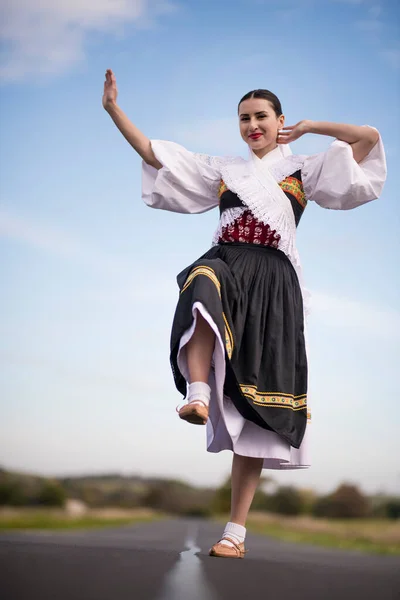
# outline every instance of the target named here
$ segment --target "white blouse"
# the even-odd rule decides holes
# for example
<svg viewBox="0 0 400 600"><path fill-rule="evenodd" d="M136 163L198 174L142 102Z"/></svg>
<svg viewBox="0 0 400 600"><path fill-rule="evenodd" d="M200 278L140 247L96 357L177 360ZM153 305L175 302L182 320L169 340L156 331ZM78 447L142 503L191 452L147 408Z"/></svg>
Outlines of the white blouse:
<svg viewBox="0 0 400 600"><path fill-rule="evenodd" d="M307 200L316 201L321 207L342 210L351 209L378 198L381 193L386 177L386 161L381 137L365 159L359 163L354 160L351 147L348 143L336 139L327 151L310 156L292 155L287 145L281 145L261 159L275 175L275 179L284 178L300 168L302 173L302 181ZM149 207L181 213L201 213L218 206L218 191L223 166L231 164L241 165L260 160L252 152L247 161L239 157L216 157L190 152L180 145L169 141L152 140L152 147L157 160L164 166L159 171L143 162L142 179L142 198Z"/></svg>
<svg viewBox="0 0 400 600"><path fill-rule="evenodd" d="M259 221L269 225L280 237L279 247L289 258L295 268L302 287L302 277L300 261L296 246L296 228L293 211L289 200L278 184L300 169L306 199L317 203L324 208L344 210L355 208L378 198L382 190L386 177L386 159L381 137L367 156L359 164L354 160L351 146L346 142L335 140L327 151L310 156L293 155L288 145L280 145L260 160L251 150L248 159L237 157L219 157L193 153L173 142L155 140L151 142L154 154L163 167L159 170L143 162L142 177L142 198L149 207L181 213L202 213L219 206L218 190L222 179L228 188L237 195ZM219 229L227 224L227 216L223 214Z"/></svg>

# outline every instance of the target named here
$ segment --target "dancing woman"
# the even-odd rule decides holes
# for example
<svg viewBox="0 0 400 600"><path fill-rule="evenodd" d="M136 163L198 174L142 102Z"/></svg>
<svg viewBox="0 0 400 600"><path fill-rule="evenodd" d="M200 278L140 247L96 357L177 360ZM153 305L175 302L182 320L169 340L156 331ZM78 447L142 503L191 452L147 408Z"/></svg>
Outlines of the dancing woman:
<svg viewBox="0 0 400 600"><path fill-rule="evenodd" d="M231 515L220 540L210 550L211 556L243 558L245 553L246 519L263 469L296 469L309 467L310 408L307 399L308 370L304 326L308 298L303 286L300 260L296 247L296 229L309 200L326 208L344 210L355 208L379 197L386 177L386 166L383 145L378 131L372 127L305 120L287 128L279 99L269 90L252 90L239 101L238 110L240 135L249 148L248 160L238 157L216 157L190 152L176 143L150 140L134 126L117 104L117 88L114 73L108 69L104 86L103 105L120 131L143 160L142 195L147 206L180 213L201 213L219 206L220 219L211 249L177 276L180 293L171 333L171 365L176 386L187 402L179 411L180 418L192 424L207 424L207 449L211 452L233 450ZM310 156L292 154L288 145L308 132L337 138L326 152Z"/></svg>

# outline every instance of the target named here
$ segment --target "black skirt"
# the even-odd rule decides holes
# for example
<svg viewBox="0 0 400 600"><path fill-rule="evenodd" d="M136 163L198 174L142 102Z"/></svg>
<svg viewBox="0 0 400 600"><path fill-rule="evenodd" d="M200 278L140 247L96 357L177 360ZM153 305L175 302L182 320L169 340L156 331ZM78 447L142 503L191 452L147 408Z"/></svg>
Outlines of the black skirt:
<svg viewBox="0 0 400 600"><path fill-rule="evenodd" d="M244 243L223 243L212 248L198 260L183 271L177 277L180 295L172 327L171 342L171 364L177 389L186 397L186 382L178 367L177 360L180 339L193 323L192 307L195 302L201 302L209 313L217 327L225 346L226 370L224 393L230 397L236 408L243 417L263 428L277 433L295 448L299 448L304 435L307 419L307 361L305 345L302 297L297 275L290 261L282 251L273 248Z"/></svg>

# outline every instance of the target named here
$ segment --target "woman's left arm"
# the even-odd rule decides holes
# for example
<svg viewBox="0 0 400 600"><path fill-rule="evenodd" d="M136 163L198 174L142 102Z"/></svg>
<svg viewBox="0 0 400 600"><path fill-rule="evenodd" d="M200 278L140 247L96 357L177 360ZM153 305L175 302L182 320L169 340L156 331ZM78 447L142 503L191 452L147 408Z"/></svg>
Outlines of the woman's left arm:
<svg viewBox="0 0 400 600"><path fill-rule="evenodd" d="M358 207L379 197L382 191L386 176L386 160L382 141L377 130L368 126L345 125L327 122L303 121L294 126L286 128L279 134L278 143L288 143L307 133L314 133L337 137L327 150L304 158L301 174L304 191L308 200L312 200L325 208L341 210L347 210Z"/></svg>
<svg viewBox="0 0 400 600"><path fill-rule="evenodd" d="M307 120L303 120L293 126L284 127L279 133L278 140L279 145L289 143L308 133L318 134L331 136L341 141L348 143L351 147L355 161L359 163L368 155L379 139L379 133L374 127L344 124L328 122Z"/></svg>

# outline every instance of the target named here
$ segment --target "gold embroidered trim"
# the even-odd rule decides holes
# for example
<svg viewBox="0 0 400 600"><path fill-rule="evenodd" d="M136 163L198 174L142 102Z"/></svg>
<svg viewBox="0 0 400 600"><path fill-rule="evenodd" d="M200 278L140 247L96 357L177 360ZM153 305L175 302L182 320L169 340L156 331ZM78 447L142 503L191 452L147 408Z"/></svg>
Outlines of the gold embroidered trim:
<svg viewBox="0 0 400 600"><path fill-rule="evenodd" d="M221 198L222 194L227 191L228 191L228 189L224 181L221 179L218 191L218 197Z"/></svg>
<svg viewBox="0 0 400 600"><path fill-rule="evenodd" d="M189 275L181 291L181 294L187 289L193 280L197 275L204 275L210 278L213 282L217 288L218 294L221 299L221 286L219 281L214 271L210 267L202 266L198 266L193 269Z"/></svg>
<svg viewBox="0 0 400 600"><path fill-rule="evenodd" d="M259 392L255 386L240 384L241 392L247 397L252 400L254 404L262 406L262 405L275 406L282 408L289 408L295 411L302 410L307 407L307 395L305 394L297 396L280 392Z"/></svg>
<svg viewBox="0 0 400 600"><path fill-rule="evenodd" d="M224 313L222 313L225 325L225 343L228 356L229 359L231 359L233 351L234 345L233 336L229 326L228 322Z"/></svg>
<svg viewBox="0 0 400 600"><path fill-rule="evenodd" d="M307 202L304 191L303 186L301 181L294 177L288 177L278 184L284 192L287 192L294 196L299 203L303 208L303 209L307 206Z"/></svg>
<svg viewBox="0 0 400 600"><path fill-rule="evenodd" d="M221 285L213 269L209 267L205 266L198 266L193 269L189 275L181 291L181 294L189 287L195 277L199 275L203 275L209 278L213 282L217 289L218 294L221 300ZM229 359L231 359L234 347L233 335L228 323L228 321L224 312L222 314L225 326L225 343L227 354Z"/></svg>

